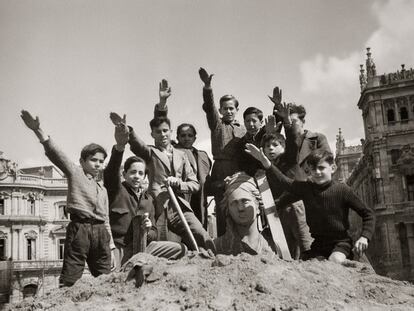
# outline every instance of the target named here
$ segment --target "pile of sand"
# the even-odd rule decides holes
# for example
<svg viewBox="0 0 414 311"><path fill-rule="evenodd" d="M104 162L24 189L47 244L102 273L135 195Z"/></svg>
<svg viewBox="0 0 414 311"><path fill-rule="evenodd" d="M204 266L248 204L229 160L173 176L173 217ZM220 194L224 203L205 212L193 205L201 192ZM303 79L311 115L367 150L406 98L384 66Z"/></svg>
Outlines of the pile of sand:
<svg viewBox="0 0 414 311"><path fill-rule="evenodd" d="M271 255L255 256L244 254L235 257L219 255L215 258L203 258L199 255L173 262L143 254L133 261L145 265L143 269L147 275L144 283L139 289L135 286L136 278L132 276L136 269L93 278L83 278L71 288L58 289L48 293L43 297L27 299L18 304L10 305L10 310L169 310L332 310L414 310L414 286L407 282L396 281L376 275L370 267L360 263L346 267L326 261L288 262ZM125 281L129 275L130 281Z"/></svg>

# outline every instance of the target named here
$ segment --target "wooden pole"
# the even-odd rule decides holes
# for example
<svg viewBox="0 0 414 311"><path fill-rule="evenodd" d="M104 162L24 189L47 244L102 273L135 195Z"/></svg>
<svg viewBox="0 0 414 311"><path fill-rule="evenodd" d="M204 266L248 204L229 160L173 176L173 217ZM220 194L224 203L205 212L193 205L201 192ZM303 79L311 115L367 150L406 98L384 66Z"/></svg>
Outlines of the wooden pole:
<svg viewBox="0 0 414 311"><path fill-rule="evenodd" d="M171 186L168 186L168 191L171 199L175 208L179 215L180 219L183 223L185 227L185 229L193 245L194 248L198 253L199 251L197 244L193 235L185 218L180 206L172 189Z"/></svg>
<svg viewBox="0 0 414 311"><path fill-rule="evenodd" d="M142 223L145 218L148 218L148 213L143 213L135 215L132 220L133 232L133 255L140 252L145 252L147 239L147 230L141 226Z"/></svg>

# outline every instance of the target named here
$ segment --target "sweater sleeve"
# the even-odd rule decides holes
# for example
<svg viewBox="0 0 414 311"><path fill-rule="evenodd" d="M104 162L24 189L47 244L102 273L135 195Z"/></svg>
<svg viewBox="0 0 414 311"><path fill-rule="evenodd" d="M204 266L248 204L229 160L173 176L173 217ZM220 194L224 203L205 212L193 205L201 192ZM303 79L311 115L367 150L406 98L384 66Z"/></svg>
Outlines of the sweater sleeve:
<svg viewBox="0 0 414 311"><path fill-rule="evenodd" d="M344 185L345 189L344 188L345 199L348 207L355 211L362 219L362 229L361 236L366 237L369 241L372 237L373 233L375 229L375 214L373 210L364 204L354 192L346 185Z"/></svg>
<svg viewBox="0 0 414 311"><path fill-rule="evenodd" d="M110 205L113 199L114 199L114 195L118 192L121 186L120 168L122 163L123 151L119 151L113 146L110 159L107 166L104 170L104 185L108 193L109 203Z"/></svg>
<svg viewBox="0 0 414 311"><path fill-rule="evenodd" d="M214 130L217 126L220 121L220 116L218 111L214 103L214 100L212 88L208 88L204 87L203 90L203 99L204 101L203 106L203 110L205 111L207 118L208 125L210 129L210 130Z"/></svg>
<svg viewBox="0 0 414 311"><path fill-rule="evenodd" d="M284 175L273 163L270 168L266 170L266 175L269 180L269 183L276 185L282 189L291 193L301 198L305 191L307 187L307 183L306 182L296 181Z"/></svg>
<svg viewBox="0 0 414 311"><path fill-rule="evenodd" d="M129 138L129 142L131 151L136 155L144 159L147 163L147 166L151 158L151 148L143 141L138 137L132 127L129 127L130 131Z"/></svg>
<svg viewBox="0 0 414 311"><path fill-rule="evenodd" d="M66 155L54 142L51 138L50 138L41 143L45 146L44 147L46 156L48 157L50 161L58 167L64 173L68 176L72 174L76 168L75 164L69 159Z"/></svg>

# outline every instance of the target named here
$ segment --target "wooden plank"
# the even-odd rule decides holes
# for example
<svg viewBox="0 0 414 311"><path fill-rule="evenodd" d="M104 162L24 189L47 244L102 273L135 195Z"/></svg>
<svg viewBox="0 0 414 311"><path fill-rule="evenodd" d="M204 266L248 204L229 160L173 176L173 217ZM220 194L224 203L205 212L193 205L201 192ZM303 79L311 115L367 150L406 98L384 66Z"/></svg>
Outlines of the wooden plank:
<svg viewBox="0 0 414 311"><path fill-rule="evenodd" d="M266 176L264 172L259 172L256 176L256 180L259 190L261 194L264 207L263 211L270 229L272 237L276 247L277 252L280 258L287 260L292 260L292 259L286 240L281 222L277 212L273 196L270 189Z"/></svg>

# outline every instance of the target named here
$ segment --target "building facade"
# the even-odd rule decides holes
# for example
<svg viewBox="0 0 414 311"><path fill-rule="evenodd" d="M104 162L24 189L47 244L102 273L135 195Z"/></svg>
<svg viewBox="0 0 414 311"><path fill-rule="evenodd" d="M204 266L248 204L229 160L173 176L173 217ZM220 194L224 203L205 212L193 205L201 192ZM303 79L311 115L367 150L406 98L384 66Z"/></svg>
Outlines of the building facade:
<svg viewBox="0 0 414 311"><path fill-rule="evenodd" d="M339 167L338 179L342 178L356 191L361 199L369 206L374 209L377 217L376 230L369 247L368 255L377 273L398 279L414 281L414 69L407 70L403 64L400 70L389 74L377 75L375 64L368 47L365 68L361 64L360 77L361 95L358 102L358 107L362 112L365 136L360 147L355 147L354 151L362 150L362 157L355 163L355 159L359 157L356 151L351 157L346 158L351 152L345 146L341 134L336 138L340 148L337 152L337 163Z"/></svg>
<svg viewBox="0 0 414 311"><path fill-rule="evenodd" d="M25 296L43 293L46 289L58 287L58 279L62 265L66 227L69 221L66 210L67 181L62 173L52 166L23 169L17 170L17 166L7 159L0 153L0 261L2 301L16 302Z"/></svg>

